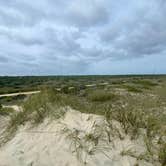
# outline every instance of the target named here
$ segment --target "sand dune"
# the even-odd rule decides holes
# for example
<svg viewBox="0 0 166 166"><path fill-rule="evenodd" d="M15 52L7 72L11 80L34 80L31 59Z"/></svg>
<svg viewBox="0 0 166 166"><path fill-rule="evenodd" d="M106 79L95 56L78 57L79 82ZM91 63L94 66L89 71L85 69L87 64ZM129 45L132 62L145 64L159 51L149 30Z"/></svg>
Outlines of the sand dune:
<svg viewBox="0 0 166 166"><path fill-rule="evenodd" d="M139 163L139 166L152 166L152 164L149 164L143 161L138 162L135 158L128 156L122 156L121 153L122 151L130 148L134 151L137 150L138 154L144 152L144 146L141 140L136 140L132 142L128 137L121 133L124 138L120 139L117 135L115 131L113 131L109 142L105 131L107 129L105 120L100 116L88 114L84 114L70 109L63 118L54 121L47 119L41 124L37 126L32 128L29 124L27 124L19 129L14 138L5 145L0 149L0 166L81 166L85 165L92 166L132 166L135 164ZM117 121L113 123L120 131L120 126Z"/></svg>

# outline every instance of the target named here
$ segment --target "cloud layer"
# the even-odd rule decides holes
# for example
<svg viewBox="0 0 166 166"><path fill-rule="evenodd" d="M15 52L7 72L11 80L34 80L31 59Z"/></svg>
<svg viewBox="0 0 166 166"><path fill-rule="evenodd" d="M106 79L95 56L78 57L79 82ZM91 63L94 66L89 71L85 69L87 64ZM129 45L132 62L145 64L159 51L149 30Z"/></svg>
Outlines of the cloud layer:
<svg viewBox="0 0 166 166"><path fill-rule="evenodd" d="M128 1L122 0L117 1L109 0L72 0L68 1L56 0L6 0L1 0L0 5L0 75L35 75L58 74L111 74L144 73L166 73L166 66L163 62L166 58L166 2L163 0L141 0L137 1L129 0Z"/></svg>

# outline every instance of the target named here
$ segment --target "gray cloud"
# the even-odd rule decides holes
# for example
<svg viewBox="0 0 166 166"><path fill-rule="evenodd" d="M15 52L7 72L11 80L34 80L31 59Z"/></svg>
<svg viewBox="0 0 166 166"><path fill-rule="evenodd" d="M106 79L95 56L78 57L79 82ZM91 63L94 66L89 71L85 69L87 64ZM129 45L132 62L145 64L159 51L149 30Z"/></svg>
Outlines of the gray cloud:
<svg viewBox="0 0 166 166"><path fill-rule="evenodd" d="M123 22L125 20L121 20L123 21L116 24L114 24L112 28L107 29L101 33L101 40L105 42L107 46L112 44L112 47L116 49L114 53L116 54L113 55L117 55L117 58L121 58L123 56L127 58L133 57L132 56L137 58L138 57L155 54L159 54L164 51L166 50L166 46L165 48L166 42L166 23L164 19L166 15L165 10L165 3L164 3L160 1L153 1L149 2L145 1L142 1L143 4L140 6L135 6L134 10L136 11L135 15L130 17ZM116 53L117 53L120 52L119 57Z"/></svg>
<svg viewBox="0 0 166 166"><path fill-rule="evenodd" d="M5 56L0 55L0 63L4 63L8 62L8 58Z"/></svg>
<svg viewBox="0 0 166 166"><path fill-rule="evenodd" d="M112 64L112 62L119 64L120 62L130 64L129 59L149 58L153 57L164 56L166 51L166 24L165 20L166 14L166 3L162 0L154 0L150 1L146 0L134 1L130 0L126 2L125 0L113 1L101 0L73 0L69 1L53 0L38 0L34 1L18 0L14 1L10 0L1 0L0 5L0 56L1 67L6 62L11 66L5 70L3 69L3 73L13 74L15 68L15 73L29 74L33 73L44 74L48 73L57 74L71 74L75 73L77 74L94 72L93 67L96 64L101 64L105 63L107 65ZM102 70L99 67L97 71Z"/></svg>
<svg viewBox="0 0 166 166"><path fill-rule="evenodd" d="M67 14L68 16L67 18L69 19L71 23L77 26L81 26L85 27L90 26L94 26L99 24L102 25L105 23L107 23L109 18L109 14L106 7L101 3L98 1L91 1L87 0L83 1L81 0L77 0L79 1L73 1L69 7L69 10Z"/></svg>

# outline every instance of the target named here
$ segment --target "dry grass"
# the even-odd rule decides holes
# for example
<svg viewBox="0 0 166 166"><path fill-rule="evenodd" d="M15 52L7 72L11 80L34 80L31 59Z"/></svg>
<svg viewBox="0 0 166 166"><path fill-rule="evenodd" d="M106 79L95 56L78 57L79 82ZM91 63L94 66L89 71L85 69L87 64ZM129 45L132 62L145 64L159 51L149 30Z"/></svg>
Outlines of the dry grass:
<svg viewBox="0 0 166 166"><path fill-rule="evenodd" d="M1 106L0 111L0 115L5 116L9 116L10 115L15 111L11 108L2 108Z"/></svg>
<svg viewBox="0 0 166 166"><path fill-rule="evenodd" d="M162 166L166 166L166 143L163 143L159 150L158 155L159 160Z"/></svg>
<svg viewBox="0 0 166 166"><path fill-rule="evenodd" d="M93 102L101 102L110 101L111 100L112 101L116 100L117 96L115 94L102 90L96 90L94 91L93 91L88 95L88 99Z"/></svg>

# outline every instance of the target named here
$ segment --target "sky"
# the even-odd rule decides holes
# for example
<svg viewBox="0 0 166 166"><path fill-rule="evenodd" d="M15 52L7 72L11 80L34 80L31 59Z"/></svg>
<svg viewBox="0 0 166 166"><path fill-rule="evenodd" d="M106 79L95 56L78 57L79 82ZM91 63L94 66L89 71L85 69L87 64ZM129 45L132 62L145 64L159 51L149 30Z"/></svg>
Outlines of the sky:
<svg viewBox="0 0 166 166"><path fill-rule="evenodd" d="M75 75L108 74L112 75L121 74L166 74L166 0L0 0L0 75Z"/></svg>

